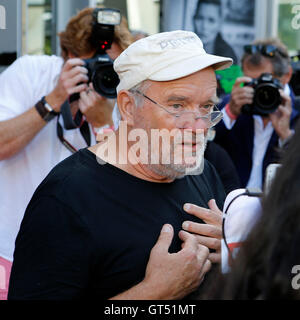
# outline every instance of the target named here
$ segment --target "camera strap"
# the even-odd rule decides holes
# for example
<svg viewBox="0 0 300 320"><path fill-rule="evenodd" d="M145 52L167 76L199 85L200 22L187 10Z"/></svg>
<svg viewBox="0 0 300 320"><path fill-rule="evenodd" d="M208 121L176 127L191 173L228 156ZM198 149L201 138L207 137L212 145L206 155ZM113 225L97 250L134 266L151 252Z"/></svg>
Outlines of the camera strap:
<svg viewBox="0 0 300 320"><path fill-rule="evenodd" d="M68 130L79 128L80 132L86 143L88 147L89 146L91 145L91 135L89 125L87 121L86 120L82 121L83 120L83 116L80 110L76 113L75 118L73 119L70 107L69 101L67 99L63 105L62 104L61 110L61 114L63 118L65 128ZM78 151L78 150L65 139L64 136L63 132L64 130L62 126L59 121L59 116L61 115L57 115L57 135L59 139L66 148L72 153L74 153Z"/></svg>
<svg viewBox="0 0 300 320"><path fill-rule="evenodd" d="M65 130L66 129L68 130L77 128L81 125L82 119L82 114L79 109L79 111L76 114L74 120L73 118L69 101L68 99L62 104L61 109L61 114L63 118Z"/></svg>

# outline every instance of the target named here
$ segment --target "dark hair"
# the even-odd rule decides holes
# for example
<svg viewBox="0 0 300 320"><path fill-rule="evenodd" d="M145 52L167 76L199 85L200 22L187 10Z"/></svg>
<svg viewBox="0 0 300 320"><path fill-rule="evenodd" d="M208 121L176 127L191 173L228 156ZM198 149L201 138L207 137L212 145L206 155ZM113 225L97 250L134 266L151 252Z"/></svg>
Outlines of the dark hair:
<svg viewBox="0 0 300 320"><path fill-rule="evenodd" d="M249 63L254 66L260 66L263 62L263 58L269 59L273 66L273 71L276 76L280 77L288 73L290 66L291 62L287 48L279 39L275 38L270 38L272 39L258 40L252 44L259 45L272 45L276 47L280 52L275 52L275 55L272 57L267 57L262 54L263 53L257 52L254 54L245 53L241 59L242 67L244 63Z"/></svg>
<svg viewBox="0 0 300 320"><path fill-rule="evenodd" d="M292 271L293 265L300 265L300 198L299 194L300 188L300 123L298 123L295 134L287 150L283 160L282 165L273 183L269 194L264 198L262 203L263 209L262 217L250 233L247 239L241 248L233 264L231 271L228 275L222 276L220 280L210 292L203 298L228 299L300 299L300 290L295 290L292 288L291 281L293 277Z"/></svg>
<svg viewBox="0 0 300 320"><path fill-rule="evenodd" d="M215 5L219 7L220 7L220 15L221 13L221 1L219 0L198 0L194 16L194 18L198 16L197 15L199 12L200 6L203 4L210 4Z"/></svg>

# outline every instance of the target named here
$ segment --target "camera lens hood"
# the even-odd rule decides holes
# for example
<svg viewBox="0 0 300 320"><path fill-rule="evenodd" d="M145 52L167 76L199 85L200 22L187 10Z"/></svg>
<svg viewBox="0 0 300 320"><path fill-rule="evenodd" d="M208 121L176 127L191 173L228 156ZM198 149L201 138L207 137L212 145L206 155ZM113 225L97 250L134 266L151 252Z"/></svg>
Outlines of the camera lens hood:
<svg viewBox="0 0 300 320"><path fill-rule="evenodd" d="M254 104L258 114L265 115L272 113L277 109L281 102L281 96L279 91L278 86L272 83L263 83L258 85L255 89L254 99Z"/></svg>

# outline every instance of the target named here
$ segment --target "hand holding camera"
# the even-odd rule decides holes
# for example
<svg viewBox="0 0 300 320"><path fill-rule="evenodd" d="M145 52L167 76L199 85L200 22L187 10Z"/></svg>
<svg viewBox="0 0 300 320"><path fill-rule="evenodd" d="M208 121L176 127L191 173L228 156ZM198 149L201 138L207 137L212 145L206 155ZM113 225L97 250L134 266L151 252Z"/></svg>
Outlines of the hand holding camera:
<svg viewBox="0 0 300 320"><path fill-rule="evenodd" d="M248 77L244 77L238 78L236 82L232 91L232 98L229 106L232 113L237 116L241 113L252 115L258 115L266 117L275 112L281 103L282 101L280 90L283 88L279 80L275 78L269 73L262 73L261 76L255 79L252 79ZM240 83L245 83L244 87L240 87Z"/></svg>
<svg viewBox="0 0 300 320"><path fill-rule="evenodd" d="M94 87L92 83L90 83L87 90L80 92L80 98L78 101L78 106L81 113L85 115L86 120L93 125L93 127L99 128L106 124L112 124L112 112L114 105L113 100L105 98L95 91Z"/></svg>
<svg viewBox="0 0 300 320"><path fill-rule="evenodd" d="M89 79L87 73L88 75L88 70L84 67L85 63L84 61L78 58L73 58L67 60L63 67L57 84L54 90L47 96L47 100L54 110L58 112L60 111L61 106L68 97L76 93L84 92L88 87L87 83Z"/></svg>
<svg viewBox="0 0 300 320"><path fill-rule="evenodd" d="M292 132L290 128L290 119L292 112L291 98L281 90L280 89L281 103L275 112L270 114L270 118L272 122L274 129L281 140L285 140L291 136Z"/></svg>
<svg viewBox="0 0 300 320"><path fill-rule="evenodd" d="M243 83L248 83L252 81L252 78L248 77L238 77L233 87L231 95L231 99L229 103L229 107L232 114L237 117L241 114L243 105L248 104L252 104L254 95L254 90L253 88L249 86L243 87L239 86Z"/></svg>

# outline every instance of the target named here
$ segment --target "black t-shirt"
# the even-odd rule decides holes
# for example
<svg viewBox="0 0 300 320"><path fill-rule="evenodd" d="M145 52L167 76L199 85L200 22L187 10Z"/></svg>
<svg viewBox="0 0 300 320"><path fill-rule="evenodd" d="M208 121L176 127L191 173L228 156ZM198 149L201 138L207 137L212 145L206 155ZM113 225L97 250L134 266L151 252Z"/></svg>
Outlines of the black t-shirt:
<svg viewBox="0 0 300 320"><path fill-rule="evenodd" d="M222 208L225 195L222 185L213 167L206 161L203 175L197 176L187 176L170 183L154 183L139 179L109 164L101 165L96 161L96 156L85 148L63 161L54 168L37 189L27 208L17 237L9 289L9 299L53 299L57 300L68 299L107 299L130 288L143 280L150 252L157 240L163 224L168 223L174 227L174 238L169 251L176 252L181 249L181 241L177 235L184 220L200 221L197 218L184 212L182 207L186 202L205 207L210 199L215 198L218 205Z"/></svg>

